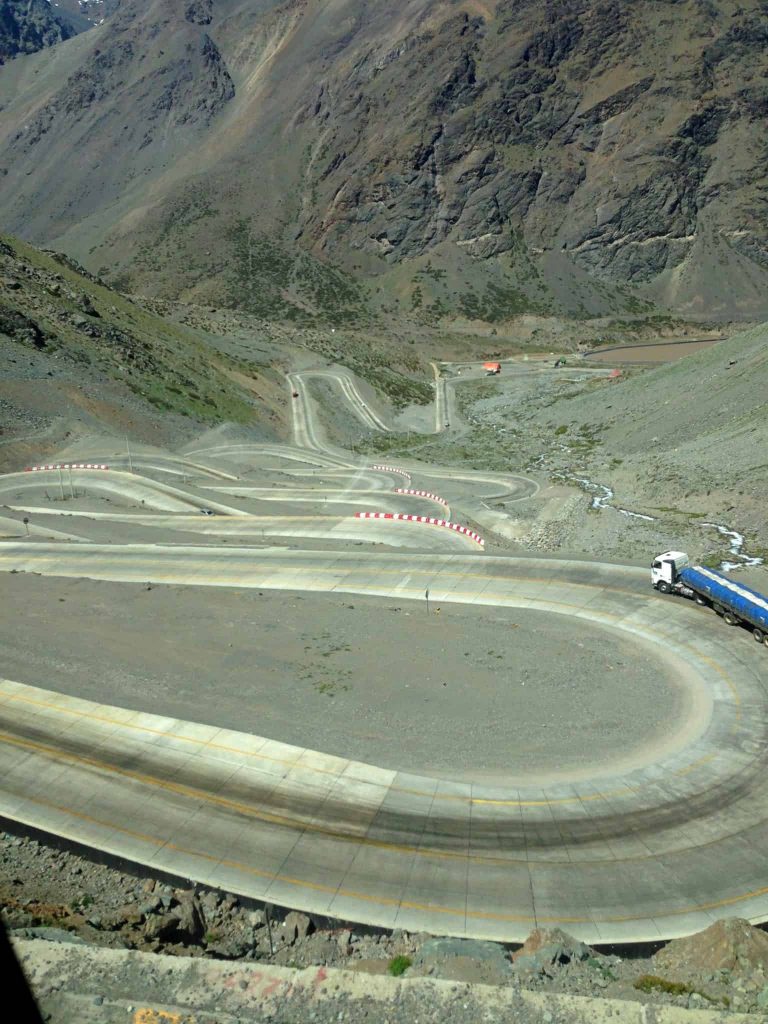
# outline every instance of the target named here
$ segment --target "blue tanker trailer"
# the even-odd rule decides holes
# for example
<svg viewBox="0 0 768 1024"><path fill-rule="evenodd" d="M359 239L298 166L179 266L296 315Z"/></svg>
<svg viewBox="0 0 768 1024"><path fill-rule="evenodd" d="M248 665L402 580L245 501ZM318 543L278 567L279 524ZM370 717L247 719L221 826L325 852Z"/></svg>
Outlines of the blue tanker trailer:
<svg viewBox="0 0 768 1024"><path fill-rule="evenodd" d="M730 625L742 624L751 629L755 640L768 646L768 598L744 584L735 581L717 571L701 566L691 566L687 555L683 552L669 551L658 556L652 564L651 575L653 586L662 593L672 593L694 599L698 605L712 607Z"/></svg>

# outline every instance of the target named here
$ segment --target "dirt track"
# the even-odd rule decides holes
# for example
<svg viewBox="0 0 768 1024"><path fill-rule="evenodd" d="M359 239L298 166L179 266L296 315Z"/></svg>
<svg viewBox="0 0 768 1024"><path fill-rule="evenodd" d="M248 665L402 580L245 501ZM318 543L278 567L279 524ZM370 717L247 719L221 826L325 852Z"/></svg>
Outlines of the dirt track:
<svg viewBox="0 0 768 1024"><path fill-rule="evenodd" d="M698 340L671 342L657 342L644 345L625 345L596 350L588 354L589 362L616 363L626 362L648 364L659 364L672 362L693 354L716 343L719 339L702 339Z"/></svg>

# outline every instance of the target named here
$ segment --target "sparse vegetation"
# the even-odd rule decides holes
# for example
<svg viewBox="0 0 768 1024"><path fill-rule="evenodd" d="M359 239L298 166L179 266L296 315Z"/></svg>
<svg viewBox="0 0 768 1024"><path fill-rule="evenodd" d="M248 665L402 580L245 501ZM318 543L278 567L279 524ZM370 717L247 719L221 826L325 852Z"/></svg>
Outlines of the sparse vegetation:
<svg viewBox="0 0 768 1024"><path fill-rule="evenodd" d="M370 319L362 286L344 272L301 251L289 251L266 235L255 232L247 220L241 219L229 230L228 239L233 250L234 259L225 274L228 304L270 320L286 320L307 326L317 322L340 324L363 323Z"/></svg>
<svg viewBox="0 0 768 1024"><path fill-rule="evenodd" d="M647 993L660 992L676 996L693 993L694 989L687 983L668 980L656 975L645 974L634 980L633 987L637 990Z"/></svg>
<svg viewBox="0 0 768 1024"><path fill-rule="evenodd" d="M409 956L403 955L398 955L391 959L388 966L388 973L393 976L396 977L402 976L412 965L412 960Z"/></svg>
<svg viewBox="0 0 768 1024"><path fill-rule="evenodd" d="M532 300L521 290L509 284L505 285L491 282L485 285L484 291L480 294L470 290L459 295L459 312L470 319L478 319L491 323L495 323L509 319L515 315L526 312L546 312L540 302Z"/></svg>
<svg viewBox="0 0 768 1024"><path fill-rule="evenodd" d="M688 983L669 980L659 976L650 974L643 974L633 982L633 986L636 990L646 993L660 993L676 997L687 995L695 995L711 1004L721 1004L728 1007L730 1000L727 996L720 999L715 998Z"/></svg>
<svg viewBox="0 0 768 1024"><path fill-rule="evenodd" d="M245 424L254 418L253 404L248 395L213 366L209 351L191 330L153 313L129 297L115 292L98 278L79 267L73 260L55 253L42 252L18 240L5 237L1 240L17 260L31 269L23 275L24 286L13 292L15 307L35 324L46 344L37 346L32 328L17 331L16 342L56 350L63 359L82 366L89 366L121 383L156 408L211 424L226 420Z"/></svg>

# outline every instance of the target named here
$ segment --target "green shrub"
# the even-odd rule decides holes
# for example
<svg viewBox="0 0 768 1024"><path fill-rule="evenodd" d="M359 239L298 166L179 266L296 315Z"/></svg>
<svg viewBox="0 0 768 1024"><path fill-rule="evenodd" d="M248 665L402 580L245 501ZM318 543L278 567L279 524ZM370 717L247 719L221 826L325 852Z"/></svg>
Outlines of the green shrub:
<svg viewBox="0 0 768 1024"><path fill-rule="evenodd" d="M390 975L397 977L404 974L412 964L411 958L405 955L398 955L391 959L388 966L388 971Z"/></svg>
<svg viewBox="0 0 768 1024"><path fill-rule="evenodd" d="M675 996L690 994L694 991L692 987L686 983L671 981L658 976L648 974L644 974L637 978L633 984L634 988L645 993L660 992Z"/></svg>

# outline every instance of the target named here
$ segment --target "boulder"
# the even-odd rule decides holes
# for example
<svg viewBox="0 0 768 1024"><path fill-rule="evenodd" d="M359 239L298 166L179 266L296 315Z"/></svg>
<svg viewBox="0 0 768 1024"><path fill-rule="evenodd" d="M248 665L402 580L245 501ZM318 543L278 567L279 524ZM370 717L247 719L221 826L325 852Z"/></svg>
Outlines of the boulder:
<svg viewBox="0 0 768 1024"><path fill-rule="evenodd" d="M218 893L210 891L206 891L199 896L200 904L207 921L211 921L218 916L219 911L220 899Z"/></svg>
<svg viewBox="0 0 768 1024"><path fill-rule="evenodd" d="M87 293L83 292L77 301L79 308L88 315L94 317L99 317L100 315L98 311L94 306L91 298Z"/></svg>
<svg viewBox="0 0 768 1024"><path fill-rule="evenodd" d="M303 951L306 963L310 965L326 965L335 963L338 957L339 949L337 942L330 938L316 934L311 937L309 944Z"/></svg>
<svg viewBox="0 0 768 1024"><path fill-rule="evenodd" d="M163 905L159 896L153 896L152 897L139 905L139 912L146 916L160 911Z"/></svg>
<svg viewBox="0 0 768 1024"><path fill-rule="evenodd" d="M745 973L757 968L768 974L768 935L744 919L729 918L715 922L705 930L683 938L673 940L653 956L654 963L667 971L685 972L712 971L723 969Z"/></svg>
<svg viewBox="0 0 768 1024"><path fill-rule="evenodd" d="M173 913L167 912L160 915L152 915L148 917L144 925L144 938L148 941L158 940L163 942L175 940L179 924L179 918Z"/></svg>
<svg viewBox="0 0 768 1024"><path fill-rule="evenodd" d="M242 932L236 934L218 938L206 945L206 950L209 955L221 959L238 960L244 958L253 948L252 937Z"/></svg>
<svg viewBox="0 0 768 1024"><path fill-rule="evenodd" d="M177 919L177 933L176 940L188 945L199 943L205 933L206 928L204 916L198 899L193 892L181 892L179 896L178 905L173 908L172 913Z"/></svg>
<svg viewBox="0 0 768 1024"><path fill-rule="evenodd" d="M46 347L46 334L36 322L18 311L0 304L0 334L4 334L18 342L30 344L39 350Z"/></svg>
<svg viewBox="0 0 768 1024"><path fill-rule="evenodd" d="M104 930L118 930L124 927L137 927L142 924L147 914L154 912L155 908L145 911L135 904L128 904L116 910L105 913L101 915L101 928Z"/></svg>
<svg viewBox="0 0 768 1024"><path fill-rule="evenodd" d="M535 929L528 937L522 947L512 955L515 971L540 973L554 966L585 960L594 955L590 947L558 928L552 929Z"/></svg>
<svg viewBox="0 0 768 1024"><path fill-rule="evenodd" d="M283 923L283 932L284 940L291 944L298 940L303 939L314 931L314 926L311 920L307 915L294 911L292 911L287 914Z"/></svg>
<svg viewBox="0 0 768 1024"><path fill-rule="evenodd" d="M512 969L503 946L490 941L452 938L431 938L423 942L413 959L413 963L408 976L429 976L441 979L468 983L501 984L510 980Z"/></svg>

